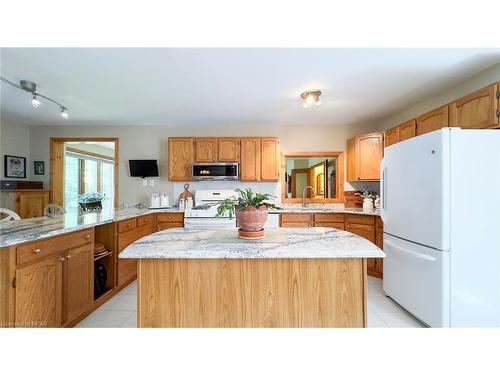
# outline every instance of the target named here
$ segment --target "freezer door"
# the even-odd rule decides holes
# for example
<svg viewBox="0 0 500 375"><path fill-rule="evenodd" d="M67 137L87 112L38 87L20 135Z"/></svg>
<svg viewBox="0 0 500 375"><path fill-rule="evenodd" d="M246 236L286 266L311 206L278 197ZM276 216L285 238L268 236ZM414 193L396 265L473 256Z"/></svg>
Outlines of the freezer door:
<svg viewBox="0 0 500 375"><path fill-rule="evenodd" d="M384 234L384 251L386 255L383 265L383 287L386 295L392 298L412 314L431 327L449 327L449 308L450 304L449 291L449 252L440 251L406 241Z"/></svg>
<svg viewBox="0 0 500 375"><path fill-rule="evenodd" d="M442 250L449 250L449 145L450 133L449 128L445 128L389 146L385 150L385 155L381 165L381 214L384 225L384 232L405 239L427 246Z"/></svg>

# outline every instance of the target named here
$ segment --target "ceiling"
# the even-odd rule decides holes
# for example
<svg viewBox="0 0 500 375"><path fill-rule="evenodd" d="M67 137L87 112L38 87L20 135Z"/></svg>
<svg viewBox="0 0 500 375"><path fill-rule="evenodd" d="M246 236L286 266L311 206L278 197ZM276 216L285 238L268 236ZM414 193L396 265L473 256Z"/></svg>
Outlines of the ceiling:
<svg viewBox="0 0 500 375"><path fill-rule="evenodd" d="M35 125L148 125L209 127L213 126L349 124L374 122L415 104L430 95L437 94L500 62L500 49L252 49L92 48L3 48L1 52L1 75L14 82L24 79L37 83L39 92L52 98L69 108L70 120L61 119L57 106L43 100L38 110L31 107L29 95L1 82L1 110L3 116ZM304 109L298 96L303 90L317 88L323 91L322 106Z"/></svg>

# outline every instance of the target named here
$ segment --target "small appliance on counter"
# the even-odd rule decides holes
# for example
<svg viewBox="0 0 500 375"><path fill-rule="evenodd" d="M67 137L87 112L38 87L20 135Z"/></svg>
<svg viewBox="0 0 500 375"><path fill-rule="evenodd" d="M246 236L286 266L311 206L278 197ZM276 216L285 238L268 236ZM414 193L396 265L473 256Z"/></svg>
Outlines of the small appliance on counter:
<svg viewBox="0 0 500 375"><path fill-rule="evenodd" d="M153 209L170 208L170 204L169 197L166 193L153 193L151 196L149 209Z"/></svg>

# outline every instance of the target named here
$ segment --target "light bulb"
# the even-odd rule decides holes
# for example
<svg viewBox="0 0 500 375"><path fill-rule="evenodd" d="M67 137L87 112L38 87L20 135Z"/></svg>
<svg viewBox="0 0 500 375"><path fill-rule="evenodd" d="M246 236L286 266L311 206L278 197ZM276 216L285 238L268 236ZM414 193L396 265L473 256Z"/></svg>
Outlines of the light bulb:
<svg viewBox="0 0 500 375"><path fill-rule="evenodd" d="M67 113L65 108L61 108L61 112L60 114L62 118L67 119L68 119L69 116L68 113Z"/></svg>
<svg viewBox="0 0 500 375"><path fill-rule="evenodd" d="M306 98L306 103L309 105L314 103L316 99L313 95L308 95Z"/></svg>
<svg viewBox="0 0 500 375"><path fill-rule="evenodd" d="M41 103L37 98L36 94L33 94L32 97L31 105L32 103L33 108L38 108L38 107Z"/></svg>
<svg viewBox="0 0 500 375"><path fill-rule="evenodd" d="M319 106L321 103L321 101L318 97L315 103L316 106Z"/></svg>

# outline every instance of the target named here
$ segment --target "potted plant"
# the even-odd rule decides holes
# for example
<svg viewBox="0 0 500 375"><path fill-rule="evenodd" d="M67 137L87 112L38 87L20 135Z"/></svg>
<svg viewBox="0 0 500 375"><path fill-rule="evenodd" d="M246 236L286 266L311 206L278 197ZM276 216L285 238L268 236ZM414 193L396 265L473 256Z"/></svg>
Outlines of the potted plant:
<svg viewBox="0 0 500 375"><path fill-rule="evenodd" d="M94 211L102 209L102 200L105 199L105 195L103 193L99 192L93 192L95 193L90 193L79 195L78 200L79 204L83 211Z"/></svg>
<svg viewBox="0 0 500 375"><path fill-rule="evenodd" d="M281 209L269 200L276 198L269 194L254 193L250 188L244 190L234 189L238 193L238 197L231 197L224 200L218 204L216 217L220 217L229 212L230 219L236 214L237 225L239 226L239 233L241 237L252 238L258 238L264 236L264 230L263 228L268 216L268 208Z"/></svg>
<svg viewBox="0 0 500 375"><path fill-rule="evenodd" d="M363 211L365 211L369 212L373 211L374 206L373 205L373 200L375 197L374 193L370 192L366 190L363 190L354 194L362 197L363 199Z"/></svg>

